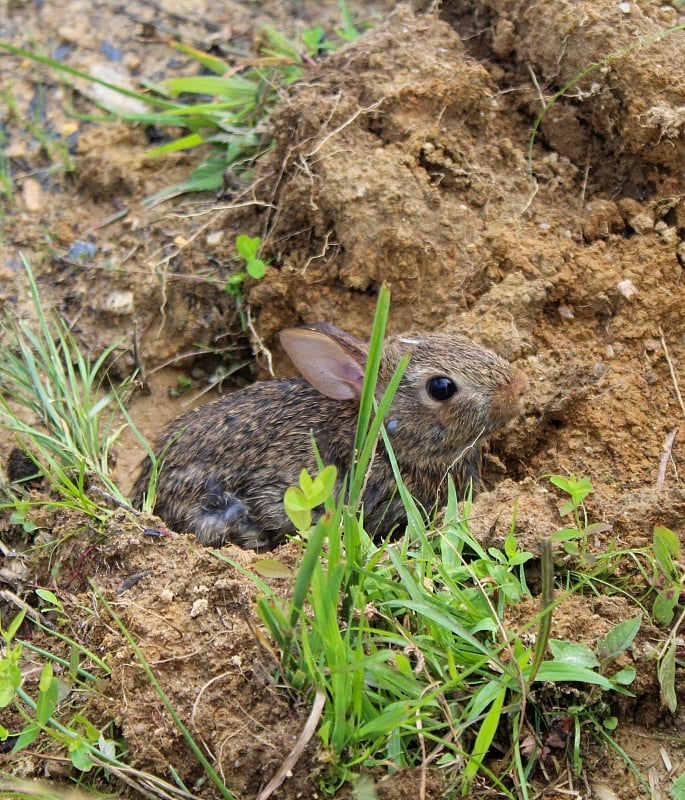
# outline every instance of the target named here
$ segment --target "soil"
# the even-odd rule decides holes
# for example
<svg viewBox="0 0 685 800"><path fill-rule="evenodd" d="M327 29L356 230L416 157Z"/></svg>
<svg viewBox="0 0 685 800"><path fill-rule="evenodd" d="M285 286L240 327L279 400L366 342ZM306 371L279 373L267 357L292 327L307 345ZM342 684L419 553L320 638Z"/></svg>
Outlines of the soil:
<svg viewBox="0 0 685 800"><path fill-rule="evenodd" d="M592 3L449 0L414 9L379 0L363 7L373 27L360 39L318 60L304 80L285 91L271 122L275 145L257 166L251 184L149 207L143 198L187 176L198 154L149 157L150 143L166 131L83 120L71 112L93 113L91 85L67 89L54 72L0 52L0 137L14 192L3 208L0 292L5 310L24 319L32 315L18 253L30 257L44 302L65 316L85 350L95 355L118 341L117 376L143 367L146 386L132 398L131 414L144 434L154 439L168 419L214 395L217 368L248 362L222 388L293 371L277 342L276 332L287 326L324 319L358 336L368 336L380 284L392 287L391 330L459 330L524 368L531 383L523 416L490 444L472 529L485 542L499 543L508 532L516 502L516 538L530 551L564 524L550 474L586 475L595 487L587 502L589 519L607 524L589 543L593 553L648 545L655 525L670 527L685 547L684 416L681 388L685 371L685 31L659 34L684 22L682 4L596 0ZM102 530L68 512L38 515L39 535L28 544L5 516L3 540L26 555L5 559L0 581L33 605L35 586L50 586L69 605L69 632L106 660L113 672L87 710L95 724L113 723L134 767L168 778L170 763L197 796L214 797L183 741L115 623L93 599L92 580L136 639L178 712L205 747L227 785L240 798L256 798L292 749L310 711L273 682L274 660L258 631L254 587L234 567L152 518L134 518L122 509ZM196 63L168 47L168 38L221 52L256 52L259 27L267 22L290 34L316 22L332 29L340 20L336 2L127 3L125 8L90 1L39 3L7 0L0 21L0 41L33 46L70 65L135 83L194 73ZM645 622L629 658L637 673L633 697L620 699L615 739L658 793L684 771L682 703L673 715L661 703L653 645L666 635ZM571 597L555 610L553 636L589 643L635 611L625 596ZM264 279L245 286L251 328L245 332L224 282L238 270L234 242L240 232L261 236L270 262ZM589 749L584 766L592 796L633 799L642 791L623 761L603 750ZM276 796L313 797L326 760L314 737ZM443 796L441 781L418 772L376 777L378 797ZM67 779L65 760L45 761L30 747L3 767L17 776ZM128 490L143 450L126 434L117 450L117 476ZM228 546L223 555L248 567L259 557ZM300 551L286 543L273 556L292 568ZM528 154L534 123L545 104L567 86L544 116ZM194 395L173 397L180 376L191 379ZM538 612L533 601L518 608L521 626ZM577 790L564 767L559 792ZM5 433L0 439L5 456L13 444ZM286 594L288 579L269 579Z"/></svg>

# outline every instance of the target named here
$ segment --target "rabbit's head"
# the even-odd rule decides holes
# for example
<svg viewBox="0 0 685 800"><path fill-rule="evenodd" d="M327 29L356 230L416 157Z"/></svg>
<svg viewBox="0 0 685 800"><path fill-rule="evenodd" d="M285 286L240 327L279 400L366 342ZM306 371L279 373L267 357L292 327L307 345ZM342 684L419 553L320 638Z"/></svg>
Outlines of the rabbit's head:
<svg viewBox="0 0 685 800"><path fill-rule="evenodd" d="M386 426L399 461L445 465L453 462L481 439L499 429L520 413L527 383L524 373L490 351L477 345L462 335L445 333L391 335L385 341L377 389L378 397L387 385L402 355L410 353L410 360L386 419ZM366 343L326 323L317 324L282 331L281 338L284 348L308 382L324 395L339 400L359 399L362 390L368 347Z"/></svg>

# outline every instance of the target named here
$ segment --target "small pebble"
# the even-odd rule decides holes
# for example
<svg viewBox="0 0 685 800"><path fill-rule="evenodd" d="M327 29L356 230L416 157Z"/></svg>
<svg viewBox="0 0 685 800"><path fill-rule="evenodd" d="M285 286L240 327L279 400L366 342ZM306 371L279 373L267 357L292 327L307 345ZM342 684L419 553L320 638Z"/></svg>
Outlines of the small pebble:
<svg viewBox="0 0 685 800"><path fill-rule="evenodd" d="M162 530L151 528L144 528L143 535L147 536L151 538L162 538L166 535Z"/></svg>
<svg viewBox="0 0 685 800"><path fill-rule="evenodd" d="M75 49L75 45L71 43L64 43L57 46L52 53L52 57L55 61L64 62L68 57Z"/></svg>
<svg viewBox="0 0 685 800"><path fill-rule="evenodd" d="M28 150L25 142L20 140L16 140L7 145L4 151L4 156L9 159L15 159L24 158L28 155Z"/></svg>
<svg viewBox="0 0 685 800"><path fill-rule="evenodd" d="M636 232L641 234L650 231L654 228L654 222L651 216L646 213L640 213L629 218L628 223L631 228Z"/></svg>
<svg viewBox="0 0 685 800"><path fill-rule="evenodd" d="M206 237L206 242L209 247L215 247L220 244L224 237L224 232L220 230L208 233Z"/></svg>
<svg viewBox="0 0 685 800"><path fill-rule="evenodd" d="M79 123L74 120L68 120L59 125L59 131L60 135L64 137L68 137L79 131Z"/></svg>
<svg viewBox="0 0 685 800"><path fill-rule="evenodd" d="M132 314L134 310L134 295L132 291L128 290L122 291L114 291L109 293L103 300L101 306L102 310L119 316L127 316Z"/></svg>
<svg viewBox="0 0 685 800"><path fill-rule="evenodd" d="M558 312L561 318L567 320L573 320L575 317L573 310L570 306L564 305L558 305Z"/></svg>
<svg viewBox="0 0 685 800"><path fill-rule="evenodd" d="M107 41L103 41L101 44L101 53L109 60L117 63L121 63L123 59L123 51L118 47Z"/></svg>
<svg viewBox="0 0 685 800"><path fill-rule="evenodd" d="M41 185L35 178L27 178L23 181L22 188L22 197L26 210L33 212L42 210L44 203L44 197Z"/></svg>
<svg viewBox="0 0 685 800"><path fill-rule="evenodd" d="M122 63L129 72L135 72L141 67L142 60L138 54L132 52L128 52L124 55Z"/></svg>
<svg viewBox="0 0 685 800"><path fill-rule="evenodd" d="M208 602L206 598L198 598L193 604L189 613L191 618L195 618L206 613L208 609Z"/></svg>
<svg viewBox="0 0 685 800"><path fill-rule="evenodd" d="M638 292L638 290L630 279L624 279L617 284L618 291L628 300L632 299Z"/></svg>
<svg viewBox="0 0 685 800"><path fill-rule="evenodd" d="M594 783L592 786L592 793L596 796L598 800L619 800L619 796L607 783Z"/></svg>
<svg viewBox="0 0 685 800"><path fill-rule="evenodd" d="M84 41L85 29L84 25L76 26L65 24L57 28L57 34L64 43L77 44ZM55 55L56 60L61 60L61 55L57 52L53 55Z"/></svg>
<svg viewBox="0 0 685 800"><path fill-rule="evenodd" d="M67 259L81 263L85 263L91 260L95 256L98 251L97 245L83 240L77 240L72 246L67 255Z"/></svg>

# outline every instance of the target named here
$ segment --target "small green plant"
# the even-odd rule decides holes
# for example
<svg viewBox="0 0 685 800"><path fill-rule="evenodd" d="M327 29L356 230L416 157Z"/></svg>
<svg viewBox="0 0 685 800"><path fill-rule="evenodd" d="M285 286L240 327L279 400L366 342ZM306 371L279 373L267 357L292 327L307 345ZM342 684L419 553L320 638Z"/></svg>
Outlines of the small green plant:
<svg viewBox="0 0 685 800"><path fill-rule="evenodd" d="M587 559L588 536L609 530L611 526L605 523L589 523L587 512L584 502L587 497L593 490L592 482L586 477L578 478L573 473L567 477L556 475L550 476L550 482L570 496L560 509L560 516L571 516L573 524L557 531L552 537L553 541L562 543L567 554Z"/></svg>
<svg viewBox="0 0 685 800"><path fill-rule="evenodd" d="M62 700L71 693L73 680L67 681L54 675L52 656L42 665L35 698L31 697L24 687L24 676L22 668L24 646L16 637L25 617L23 609L0 634L4 642L4 656L0 661L0 707L5 708L13 704L15 709L24 720L24 725L19 731L13 732L0 724L0 740L5 741L11 736L14 740L12 752L17 753L33 744L43 732L65 748L73 766L81 772L88 772L94 767L93 755L100 761L115 761L116 742L105 737L104 733L93 725L80 713L72 715L66 708L67 717L61 711ZM83 678L95 680L93 676L76 666L72 674Z"/></svg>
<svg viewBox="0 0 685 800"><path fill-rule="evenodd" d="M247 328L247 318L244 305L243 292L245 280L249 277L255 280L259 280L265 275L267 263L258 256L263 242L260 237L251 237L245 234L239 234L236 239L236 249L239 257L244 263L242 269L228 280L225 285L225 290L235 298L243 329Z"/></svg>
<svg viewBox="0 0 685 800"><path fill-rule="evenodd" d="M665 627L672 624L677 609L682 605L680 601L685 580L685 572L681 560L681 547L677 536L670 530L661 526L655 526L653 534L653 550L656 575L655 588L657 592L652 609L652 615L656 622ZM677 711L676 675L677 636L685 618L685 610L682 610L661 647L658 656L658 676L663 704L673 713Z"/></svg>
<svg viewBox="0 0 685 800"><path fill-rule="evenodd" d="M555 664L563 664L590 670L597 670L598 674L604 676L614 690L625 693L624 687L629 685L635 680L636 672L633 667L625 667L613 674L608 674L617 658L630 647L641 625L641 616L637 616L615 625L605 636L598 639L596 645L597 654L587 645L559 640L549 639L549 646Z"/></svg>
<svg viewBox="0 0 685 800"><path fill-rule="evenodd" d="M187 394L192 390L194 383L192 379L189 376L183 375L177 378L176 386L169 390L169 395L174 398L178 398Z"/></svg>
<svg viewBox="0 0 685 800"><path fill-rule="evenodd" d="M310 530L312 522L312 510L332 497L338 470L332 465L322 469L313 479L304 468L299 477L299 487L290 487L286 492L284 498L284 504L287 515L295 527L301 534L305 534Z"/></svg>
<svg viewBox="0 0 685 800"><path fill-rule="evenodd" d="M653 616L659 624L666 626L672 622L685 582L685 569L681 562L681 547L677 536L670 530L664 527L656 526L653 532L653 549L658 575L658 592L653 605Z"/></svg>
<svg viewBox="0 0 685 800"><path fill-rule="evenodd" d="M239 234L236 239L236 249L240 258L244 261L244 270L233 276L227 283L227 288L229 291L235 287L242 286L242 284L248 276L256 280L261 279L265 273L267 263L258 257L262 242L260 237L250 237L244 234Z"/></svg>
<svg viewBox="0 0 685 800"><path fill-rule="evenodd" d="M64 606L62 602L56 594L49 589L39 588L34 591L41 601L40 611L45 614L50 613L57 614L61 624L66 620Z"/></svg>
<svg viewBox="0 0 685 800"><path fill-rule="evenodd" d="M10 524L20 526L25 534L31 534L35 532L39 526L29 518L31 504L28 500L17 498L13 502L14 511L10 515Z"/></svg>
<svg viewBox="0 0 685 800"><path fill-rule="evenodd" d="M683 773L673 781L669 789L669 793L672 799L673 800L685 800L685 773Z"/></svg>
<svg viewBox="0 0 685 800"><path fill-rule="evenodd" d="M503 543L503 549L492 547L488 548L486 557L476 558L468 564L475 576L480 580L494 581L500 588L502 595L502 601L508 603L517 603L529 594L527 587L524 566L528 561L534 557L532 553L520 550L515 536L516 514L515 510L509 531Z"/></svg>

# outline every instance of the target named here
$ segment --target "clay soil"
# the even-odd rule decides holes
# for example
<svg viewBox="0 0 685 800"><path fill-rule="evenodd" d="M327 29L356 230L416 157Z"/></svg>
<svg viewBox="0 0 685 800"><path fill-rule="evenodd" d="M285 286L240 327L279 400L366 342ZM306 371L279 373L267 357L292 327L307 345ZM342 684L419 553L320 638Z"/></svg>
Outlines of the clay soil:
<svg viewBox="0 0 685 800"><path fill-rule="evenodd" d="M361 337L369 333L379 285L392 287L391 330L459 330L523 367L531 381L523 416L490 444L473 526L485 542L502 540L517 502L516 534L522 547L537 553L539 541L564 525L549 474L587 476L596 490L587 500L589 520L607 524L589 543L593 553L648 545L655 525L670 527L685 545L685 405L685 32L656 35L685 21L678 2L448 0L418 8L379 2L363 7L371 28L361 39L317 60L301 83L289 88L268 124L275 142L245 184L228 175L224 190L148 207L143 198L186 176L199 156L192 153L152 159L147 150L171 131L77 119L72 112L94 112L92 86L66 87L54 72L1 52L0 141L15 193L3 199L0 292L6 311L31 318L19 251L31 258L44 302L67 318L84 350L96 354L118 341L117 377L144 369L130 411L143 433L154 439L167 419L215 396L216 372L248 361L221 388L292 371L275 338L282 327L324 319ZM103 530L68 513L39 515L35 541L2 516L3 542L25 556L3 558L2 585L35 606L35 587L52 587L68 609L67 632L107 661L112 673L88 701L86 716L125 743L131 765L169 779L169 764L199 797L215 797L141 668L111 619L94 599L92 580L129 628L173 703L237 798L256 798L289 754L310 712L273 682L274 662L256 634L255 589L238 571L182 534L144 535L162 523L118 511ZM118 83L193 74L198 65L167 47L169 37L226 55L257 52L259 28L267 22L290 34L318 22L331 29L339 22L337 4L306 2L185 3L5 2L0 17L0 40L40 51ZM685 769L683 691L675 715L662 706L653 649L666 635L646 622L627 658L637 671L633 695L616 704L616 739L659 798ZM572 777L563 757L546 796L639 797L644 791L621 759L586 742L584 778ZM553 636L588 643L636 610L624 596L575 596L555 611ZM224 281L238 269L233 241L239 232L262 237L270 264L263 280L245 286L251 327L244 331ZM314 737L275 797L316 797L326 758ZM417 773L375 774L378 797L444 796L442 779ZM66 781L69 762L28 749L1 764L6 774ZM118 479L127 490L143 452L134 437L125 435L116 451ZM574 81L543 118L528 159L531 130L545 102ZM300 550L287 543L273 556L293 568ZM228 547L223 553L249 567L259 557ZM172 396L180 376L191 380L191 394ZM522 624L538 612L533 601L520 609ZM35 631L33 642L54 650L54 640ZM108 791L137 796L119 782ZM287 594L289 581L272 579ZM13 444L4 435L3 458Z"/></svg>

